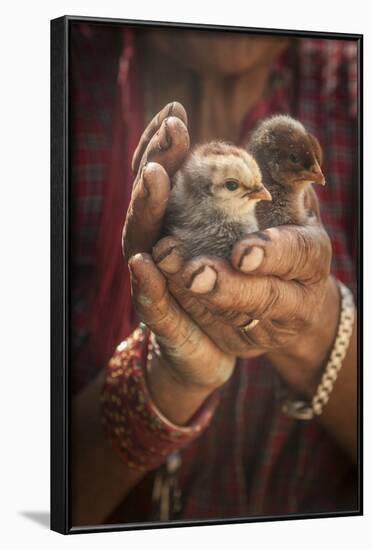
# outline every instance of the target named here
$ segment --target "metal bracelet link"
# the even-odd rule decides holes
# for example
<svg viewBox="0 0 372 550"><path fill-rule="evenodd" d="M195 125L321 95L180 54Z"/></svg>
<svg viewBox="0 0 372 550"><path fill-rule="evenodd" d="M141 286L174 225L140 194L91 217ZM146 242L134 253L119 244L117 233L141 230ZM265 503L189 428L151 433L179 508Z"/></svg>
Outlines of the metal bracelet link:
<svg viewBox="0 0 372 550"><path fill-rule="evenodd" d="M309 420L321 414L325 405L328 401L338 375L343 363L350 341L353 329L355 313L353 296L350 290L342 283L338 280L338 285L341 297L341 305L340 318L336 337L333 348L321 379L314 396L310 404L303 401L296 401L286 400L282 406L282 410L286 415L296 419Z"/></svg>

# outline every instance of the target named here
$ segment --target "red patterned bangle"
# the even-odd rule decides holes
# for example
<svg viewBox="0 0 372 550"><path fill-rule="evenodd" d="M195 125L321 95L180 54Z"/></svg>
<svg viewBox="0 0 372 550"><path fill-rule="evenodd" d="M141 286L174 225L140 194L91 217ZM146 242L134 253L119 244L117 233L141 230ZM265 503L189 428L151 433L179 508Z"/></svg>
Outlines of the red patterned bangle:
<svg viewBox="0 0 372 550"><path fill-rule="evenodd" d="M186 445L201 434L209 424L219 400L217 394L212 394L192 418L186 426L178 426L169 421L157 408L150 396L146 385L144 372L146 368L148 354L152 352L149 340L150 332L145 328L141 326L134 331L131 336L122 342L117 348L107 367L105 381L101 397L102 413L102 420L107 434L113 445L128 466L142 471L147 471L158 467L168 455Z"/></svg>

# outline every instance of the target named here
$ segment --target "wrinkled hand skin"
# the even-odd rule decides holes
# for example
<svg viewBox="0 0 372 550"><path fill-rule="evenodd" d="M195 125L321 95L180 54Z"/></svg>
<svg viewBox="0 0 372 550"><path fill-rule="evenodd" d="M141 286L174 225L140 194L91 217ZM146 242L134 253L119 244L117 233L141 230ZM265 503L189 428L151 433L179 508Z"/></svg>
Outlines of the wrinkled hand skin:
<svg viewBox="0 0 372 550"><path fill-rule="evenodd" d="M189 141L186 112L179 103L173 102L165 107L150 123L143 134L134 155L132 165L135 176L131 200L124 225L122 242L124 255L128 262L131 277L132 295L133 303L140 318L155 334L161 350L163 367L169 370L175 381L190 388L212 390L221 385L230 377L235 365L235 357L222 351L179 304L169 291L166 278L156 266L150 253L159 236L170 189L170 179L183 162L189 150Z"/></svg>
<svg viewBox="0 0 372 550"><path fill-rule="evenodd" d="M288 346L320 321L330 280L331 243L320 221L318 199L311 188L306 197L306 204L314 213L307 226L282 226L251 234L234 246L230 260L204 256L184 263L177 249L177 240L170 236L157 242L170 188L169 179L185 158L188 148L185 112L180 104L170 104L155 118L146 130L134 155L133 166L138 172L123 234L123 248L133 273L140 261L136 253L153 254L142 257L142 268L152 277L145 294L133 288L133 299L143 320L165 341L165 353L174 363L174 354L179 353L174 332L183 333L182 341L194 334L193 344L199 346L206 365L211 365L211 355L228 363L227 357L252 357ZM152 321L164 315L163 324L173 323L173 337L169 340L167 330L159 331L157 322ZM156 286L162 306L151 306L145 297L150 295ZM253 318L261 321L246 334L239 329ZM214 382L212 374L210 381L219 386L230 374L220 374L219 383ZM201 383L208 383L209 368L206 374ZM168 147L165 151L159 148L158 141ZM166 119L167 137L163 136ZM200 383L199 373L195 378ZM184 377L185 369L180 368Z"/></svg>
<svg viewBox="0 0 372 550"><path fill-rule="evenodd" d="M252 234L236 244L232 252L231 261L213 257L198 257L184 264L177 252L177 241L170 237L160 240L154 248L153 255L158 268L166 275L171 292L186 311L202 326L205 331L223 350L241 357L252 357L287 345L301 333L311 327L321 313L327 289L331 256L330 241L322 226L315 222L305 227L283 226ZM252 319L259 319L260 323L249 332L243 333L240 328L248 323Z"/></svg>

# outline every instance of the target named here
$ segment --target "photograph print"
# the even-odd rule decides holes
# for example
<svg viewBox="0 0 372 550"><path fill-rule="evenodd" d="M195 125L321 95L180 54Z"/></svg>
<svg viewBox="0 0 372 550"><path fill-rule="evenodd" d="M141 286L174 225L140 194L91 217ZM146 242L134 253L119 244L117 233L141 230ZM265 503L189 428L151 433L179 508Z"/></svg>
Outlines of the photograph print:
<svg viewBox="0 0 372 550"><path fill-rule="evenodd" d="M161 23L81 17L64 17L51 21L52 75L52 496L52 529L62 533L353 515L362 514L361 415L360 295L361 232L361 35Z"/></svg>

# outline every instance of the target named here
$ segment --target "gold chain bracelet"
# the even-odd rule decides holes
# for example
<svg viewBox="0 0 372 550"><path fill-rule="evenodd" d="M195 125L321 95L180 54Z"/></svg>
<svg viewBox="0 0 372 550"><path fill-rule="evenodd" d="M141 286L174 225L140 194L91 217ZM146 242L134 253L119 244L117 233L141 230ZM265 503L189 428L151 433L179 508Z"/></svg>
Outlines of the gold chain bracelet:
<svg viewBox="0 0 372 550"><path fill-rule="evenodd" d="M341 298L341 308L338 329L334 345L320 382L313 398L310 404L303 401L296 401L286 400L282 406L282 410L287 416L298 419L305 420L309 420L321 414L325 405L328 401L338 375L343 363L350 341L353 329L355 313L353 296L350 290L342 283L338 281Z"/></svg>

